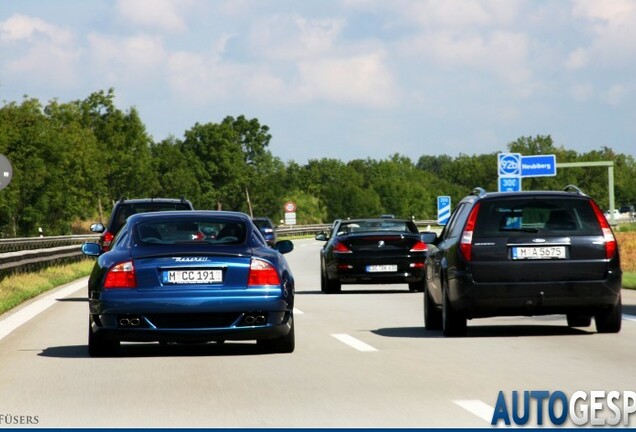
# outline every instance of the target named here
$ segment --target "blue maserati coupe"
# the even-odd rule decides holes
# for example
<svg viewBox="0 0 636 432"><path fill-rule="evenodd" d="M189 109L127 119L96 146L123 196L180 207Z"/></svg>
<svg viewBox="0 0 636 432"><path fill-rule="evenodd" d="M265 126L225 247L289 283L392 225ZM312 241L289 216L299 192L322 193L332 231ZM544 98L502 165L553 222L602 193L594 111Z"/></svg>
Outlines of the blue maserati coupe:
<svg viewBox="0 0 636 432"><path fill-rule="evenodd" d="M135 214L129 217L113 241L109 252L104 252L98 243L85 243L82 247L83 254L97 257L88 285L89 307L88 349L91 356L108 356L117 354L121 341L152 342L201 342L235 340L256 340L258 346L267 352L291 353L295 346L293 313L294 299L294 279L283 254L293 251L293 242L286 240L277 242L274 248L269 247L249 216L243 213L219 211L172 211Z"/></svg>

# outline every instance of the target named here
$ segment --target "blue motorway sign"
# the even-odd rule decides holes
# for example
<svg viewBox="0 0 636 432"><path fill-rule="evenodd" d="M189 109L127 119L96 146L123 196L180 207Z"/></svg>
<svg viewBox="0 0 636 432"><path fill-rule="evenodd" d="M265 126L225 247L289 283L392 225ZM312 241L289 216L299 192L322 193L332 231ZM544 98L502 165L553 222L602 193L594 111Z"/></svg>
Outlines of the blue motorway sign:
<svg viewBox="0 0 636 432"><path fill-rule="evenodd" d="M437 223L440 225L446 225L450 217L451 211L451 200L450 196L437 196Z"/></svg>
<svg viewBox="0 0 636 432"><path fill-rule="evenodd" d="M498 182L498 190L501 192L517 192L521 191L521 177L499 177Z"/></svg>
<svg viewBox="0 0 636 432"><path fill-rule="evenodd" d="M517 153L498 153L498 176L521 176L521 154Z"/></svg>
<svg viewBox="0 0 636 432"><path fill-rule="evenodd" d="M521 177L527 177L554 176L556 175L556 158L554 154L550 155L543 155L521 156Z"/></svg>

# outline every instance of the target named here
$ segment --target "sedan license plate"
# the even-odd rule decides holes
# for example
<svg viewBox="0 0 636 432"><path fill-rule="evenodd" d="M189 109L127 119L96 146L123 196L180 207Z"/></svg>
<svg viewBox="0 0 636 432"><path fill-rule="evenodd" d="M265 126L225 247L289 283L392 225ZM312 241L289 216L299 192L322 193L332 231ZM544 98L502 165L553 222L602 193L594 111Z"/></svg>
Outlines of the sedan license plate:
<svg viewBox="0 0 636 432"><path fill-rule="evenodd" d="M222 282L223 277L222 270L218 269L199 269L195 270L189 269L187 270L170 270L162 272L162 282L165 284L198 284L217 283Z"/></svg>
<svg viewBox="0 0 636 432"><path fill-rule="evenodd" d="M512 247L512 260L535 259L566 259L566 246L541 246L539 247Z"/></svg>
<svg viewBox="0 0 636 432"><path fill-rule="evenodd" d="M366 267L366 271L369 272L397 272L399 266L395 265L369 265L367 266Z"/></svg>

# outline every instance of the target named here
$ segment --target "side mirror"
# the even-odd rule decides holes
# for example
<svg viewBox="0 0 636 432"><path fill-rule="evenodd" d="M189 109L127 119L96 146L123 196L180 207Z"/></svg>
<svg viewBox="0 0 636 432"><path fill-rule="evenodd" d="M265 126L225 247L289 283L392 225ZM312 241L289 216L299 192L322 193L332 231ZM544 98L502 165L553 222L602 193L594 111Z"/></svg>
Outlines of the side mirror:
<svg viewBox="0 0 636 432"><path fill-rule="evenodd" d="M82 253L83 253L88 256L98 256L102 253L102 249L101 247L98 243L88 242L87 242L82 245L81 249Z"/></svg>
<svg viewBox="0 0 636 432"><path fill-rule="evenodd" d="M427 244L431 244L435 243L437 239L437 235L436 233L431 231L426 231L428 232L421 232L420 235L422 241Z"/></svg>
<svg viewBox="0 0 636 432"><path fill-rule="evenodd" d="M90 226L90 230L91 232L100 233L104 232L105 228L103 224L101 223L95 223Z"/></svg>
<svg viewBox="0 0 636 432"><path fill-rule="evenodd" d="M282 254L285 254L290 252L293 251L294 247L292 241L288 240L282 240L275 243L275 249Z"/></svg>
<svg viewBox="0 0 636 432"><path fill-rule="evenodd" d="M322 232L321 232L317 234L316 233L315 240L323 241L325 241L327 240L327 236L326 233Z"/></svg>

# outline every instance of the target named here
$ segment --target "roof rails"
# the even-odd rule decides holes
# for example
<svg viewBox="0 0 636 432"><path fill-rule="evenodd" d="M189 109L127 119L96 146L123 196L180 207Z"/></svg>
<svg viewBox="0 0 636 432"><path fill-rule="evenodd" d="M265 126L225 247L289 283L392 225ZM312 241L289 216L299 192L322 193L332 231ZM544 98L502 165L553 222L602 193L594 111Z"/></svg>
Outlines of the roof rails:
<svg viewBox="0 0 636 432"><path fill-rule="evenodd" d="M563 191L575 193L582 195L585 195L580 188L572 184L568 184L570 185L565 186L563 190Z"/></svg>
<svg viewBox="0 0 636 432"><path fill-rule="evenodd" d="M480 197L481 197L486 194L486 190L480 187L476 187L471 191L471 195L476 195Z"/></svg>

